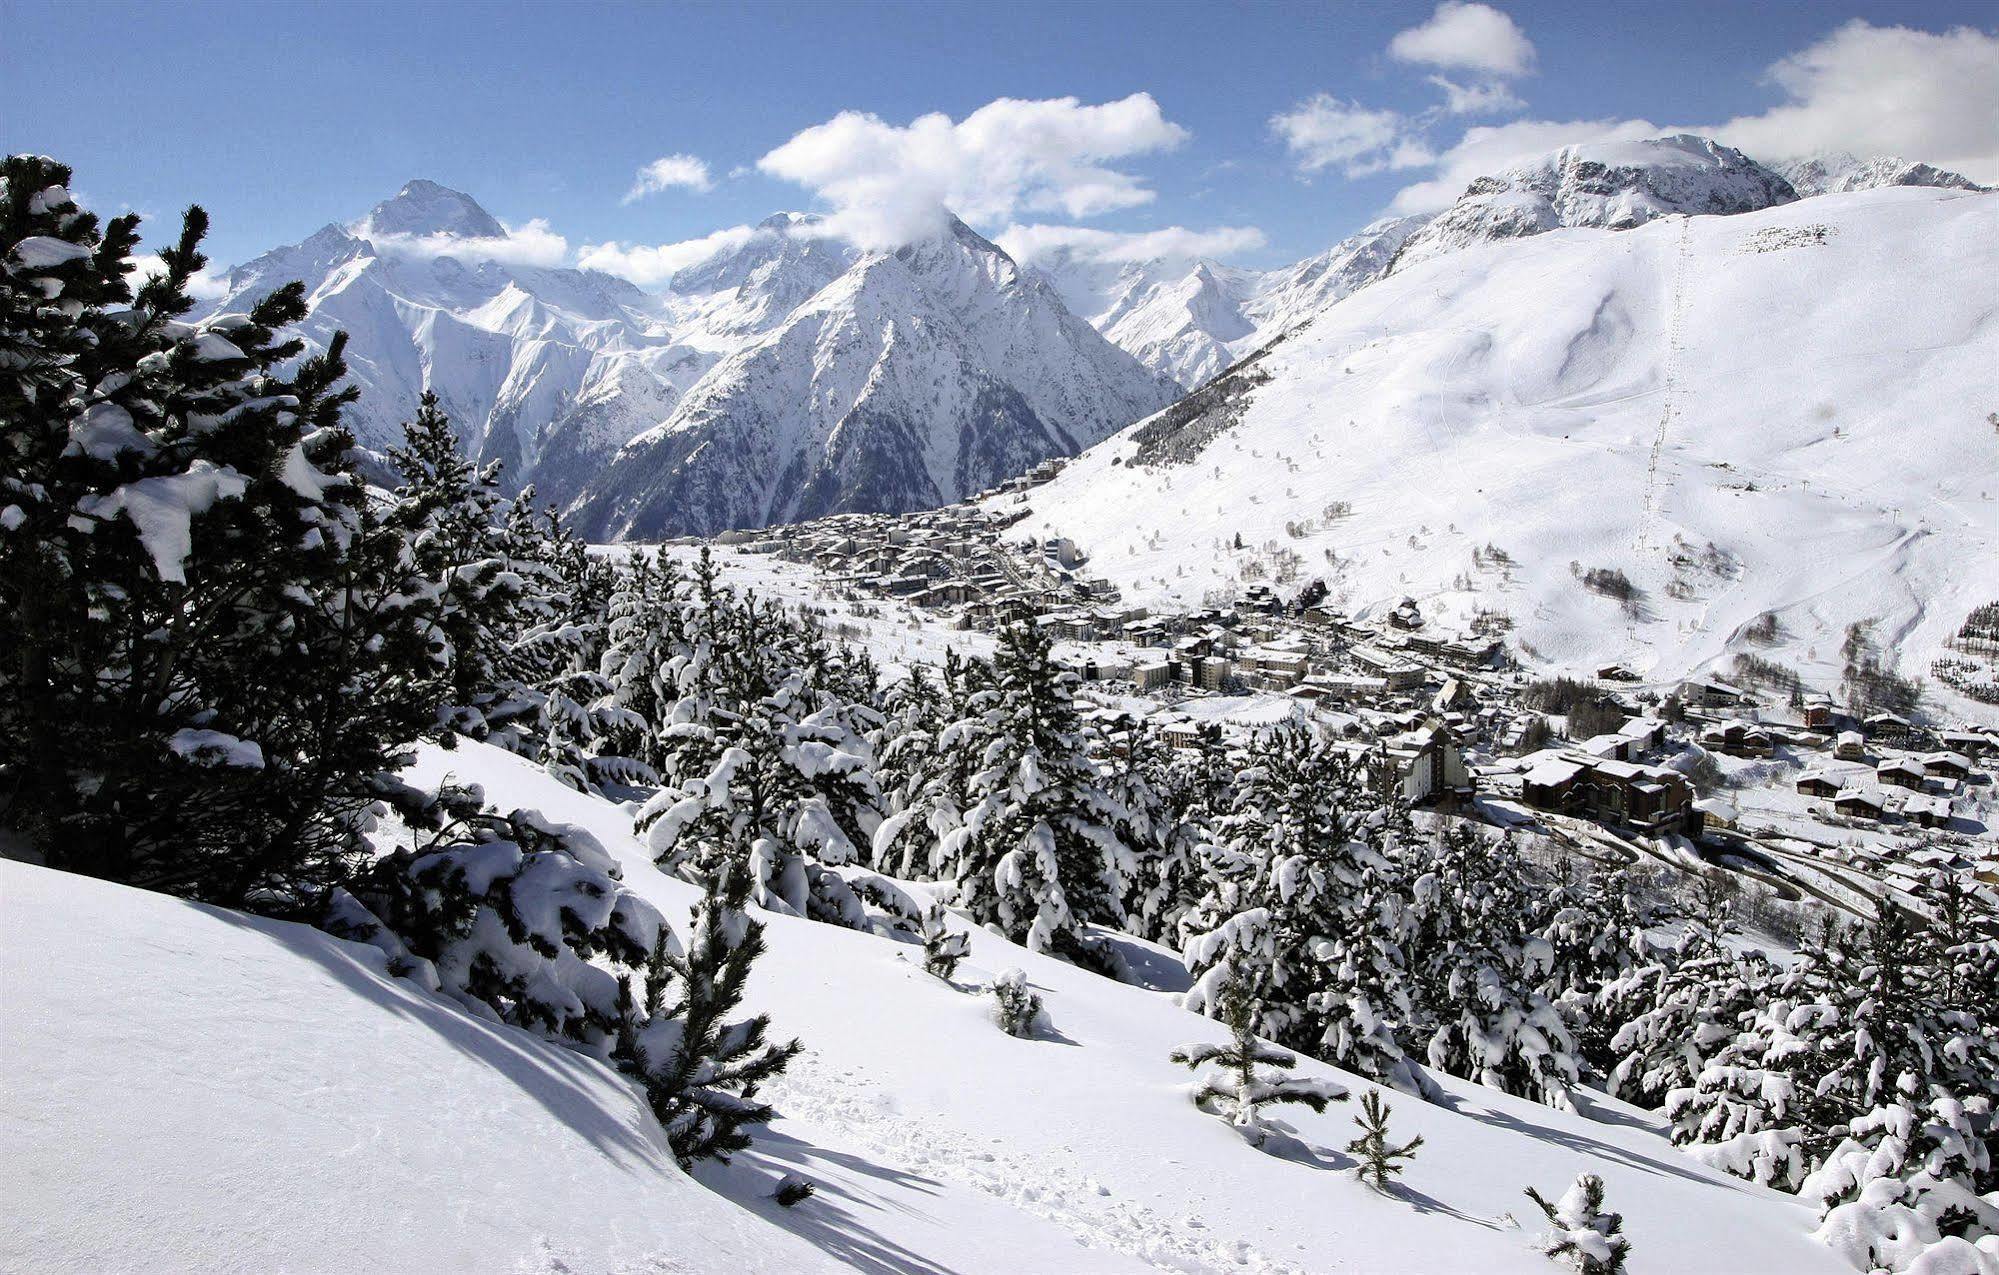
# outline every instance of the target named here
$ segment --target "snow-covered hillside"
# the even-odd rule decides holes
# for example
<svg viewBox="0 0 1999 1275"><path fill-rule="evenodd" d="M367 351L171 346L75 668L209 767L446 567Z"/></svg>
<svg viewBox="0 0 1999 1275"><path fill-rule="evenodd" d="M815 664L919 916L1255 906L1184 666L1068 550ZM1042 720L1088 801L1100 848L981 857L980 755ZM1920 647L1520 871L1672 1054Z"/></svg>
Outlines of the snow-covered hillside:
<svg viewBox="0 0 1999 1275"><path fill-rule="evenodd" d="M956 221L946 236L866 257L798 308L775 329L729 357L704 377L666 420L627 443L589 485L573 511L585 533L599 539L645 538L796 521L843 511L899 512L941 505L1019 473L1050 456L1069 455L1169 403L1178 391L1072 314L1044 281L1023 276L1011 257Z"/></svg>
<svg viewBox="0 0 1999 1275"><path fill-rule="evenodd" d="M1877 636L1905 670L1921 670L1973 606L1999 598L1999 491L1991 420L1999 342L1990 284L1999 268L1999 196L1900 187L1804 200L1737 216L1667 217L1632 230L1572 229L1466 249L1407 267L1349 297L1202 394L1088 453L1031 495L1030 533L1072 535L1134 600L1192 604L1295 551L1299 582L1323 575L1338 603L1365 611L1414 595L1429 612L1504 612L1526 657L1571 668L1621 661L1661 679L1717 661L1751 620L1774 611L1780 624L1776 654L1822 685L1837 678L1841 632L1852 621L1878 618ZM1623 570L1639 591L1630 607L1586 589L1576 575L1592 567Z"/></svg>
<svg viewBox="0 0 1999 1275"><path fill-rule="evenodd" d="M924 974L908 945L824 924L769 916L769 954L755 967L750 1000L808 1047L771 1094L783 1113L732 1166L679 1174L635 1091L607 1068L509 1029L489 1026L385 973L374 948L44 869L0 861L0 964L9 998L0 1026L0 1176L13 1224L0 1239L0 1267L38 1271L333 1270L1060 1272L1550 1271L1525 1185L1556 1194L1581 1171L1600 1173L1632 1243L1631 1273L1844 1270L1839 1258L1812 1240L1813 1212L1795 1199L1715 1174L1665 1144L1644 1117L1605 1103L1594 1121L1448 1079L1442 1106L1394 1097L1394 1129L1426 1140L1395 1194L1376 1194L1347 1173L1353 1102L1291 1120L1294 1139L1260 1151L1192 1106L1170 1048L1224 1030L1175 1006L1167 993L1120 985L977 932L954 989ZM412 777L433 784L448 773L591 831L622 860L626 883L681 923L696 892L657 873L630 834L629 811L566 789L527 761L472 743L424 753ZM977 988L1018 966L1047 1001L1049 1028L1025 1041L1000 1032ZM814 1179L819 1194L789 1210L765 1199L783 1173ZM1135 950L1163 988L1182 977L1165 954ZM1364 1084L1306 1060L1304 1074Z"/></svg>

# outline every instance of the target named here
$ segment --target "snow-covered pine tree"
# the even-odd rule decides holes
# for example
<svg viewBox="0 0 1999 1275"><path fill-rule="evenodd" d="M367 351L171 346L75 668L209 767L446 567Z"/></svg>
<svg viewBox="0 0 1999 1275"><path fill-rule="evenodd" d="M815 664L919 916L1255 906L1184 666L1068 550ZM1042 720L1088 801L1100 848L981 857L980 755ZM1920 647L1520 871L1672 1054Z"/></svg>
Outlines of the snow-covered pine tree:
<svg viewBox="0 0 1999 1275"><path fill-rule="evenodd" d="M1217 726L1209 725L1198 734L1193 749L1169 750L1143 722L1128 722L1124 732L1127 745L1121 801L1138 825L1125 838L1137 850L1137 870L1129 884L1126 909L1130 926L1144 938L1176 947L1180 944L1180 922L1199 899L1207 884L1202 873L1203 853L1215 817L1231 805L1233 778Z"/></svg>
<svg viewBox="0 0 1999 1275"><path fill-rule="evenodd" d="M920 936L924 952L923 966L926 972L949 984L959 963L969 954L969 939L964 933L950 930L945 909L941 905L933 904L922 913Z"/></svg>
<svg viewBox="0 0 1999 1275"><path fill-rule="evenodd" d="M588 834L522 809L505 816L484 811L482 792L448 786L435 792L385 787L384 794L420 836L421 845L384 856L332 894L323 925L338 935L377 946L389 955L393 972L447 995L481 1017L521 1027L607 1058L625 1025L617 971L638 968L652 953L671 949L674 939L655 908L621 886L614 858Z"/></svg>
<svg viewBox="0 0 1999 1275"><path fill-rule="evenodd" d="M1216 819L1216 845L1207 854L1209 890L1183 918L1184 954L1196 980L1184 1003L1196 1012L1217 1013L1223 989L1239 978L1259 1008L1258 1033L1411 1092L1424 1093L1425 1079L1402 1051L1395 1030L1410 1017L1401 943L1407 910L1394 860L1390 813L1375 804L1363 765L1303 727L1287 726L1259 738L1238 776L1234 807Z"/></svg>
<svg viewBox="0 0 1999 1275"><path fill-rule="evenodd" d="M661 866L702 880L726 858L750 869L755 903L768 908L860 928L870 923L865 900L843 871L869 881L857 846L869 844L879 818L879 802L865 730L855 721L856 708L807 682L805 652L815 638L774 605L751 596L738 600L715 584L705 555L697 579L697 609L689 614L689 653L670 662L679 699L665 712L663 769L668 784L642 808L637 820ZM711 756L710 768L673 783L689 765Z"/></svg>
<svg viewBox="0 0 1999 1275"><path fill-rule="evenodd" d="M1539 989L1554 955L1548 940L1525 932L1530 916L1524 867L1505 846L1488 842L1473 826L1459 822L1444 830L1432 861L1413 886L1415 928L1408 952L1428 1038L1425 1056L1434 1068L1563 1109L1574 1109L1570 1091L1580 1075L1575 1043L1558 1011Z"/></svg>
<svg viewBox="0 0 1999 1275"><path fill-rule="evenodd" d="M993 689L971 697L974 725L946 733L947 748L970 737L982 743L961 823L943 836L939 850L943 875L955 882L954 901L982 923L1029 947L1107 973L1118 973L1120 964L1113 949L1084 935L1085 924L1121 925L1124 888L1132 867L1131 853L1117 837L1116 825L1122 813L1104 787L1072 698L1074 676L1051 663L1046 633L1033 624L1017 623L1007 626L993 669Z"/></svg>
<svg viewBox="0 0 1999 1275"><path fill-rule="evenodd" d="M457 436L435 393L424 391L414 418L403 425L404 444L388 454L400 477L392 520L408 541L415 567L436 590L437 622L448 695L439 708L441 730L482 738L488 733L482 709L501 692L500 665L518 635L523 582L507 559L500 522L503 500L499 487L499 461L476 467L462 455Z"/></svg>
<svg viewBox="0 0 1999 1275"><path fill-rule="evenodd" d="M1219 999L1222 1020L1229 1026L1233 1037L1227 1045L1199 1042L1173 1049L1169 1059L1197 1072L1210 1065L1220 1068L1219 1073L1210 1073L1191 1089L1194 1104L1232 1124L1251 1144L1260 1146L1273 1132L1260 1114L1267 1106L1299 1103L1318 1113L1332 1102L1346 1100L1348 1091L1336 1082L1265 1073L1260 1067L1284 1073L1297 1065L1296 1055L1257 1039L1254 1024L1260 1017L1247 981L1238 977L1222 988Z"/></svg>
<svg viewBox="0 0 1999 1275"><path fill-rule="evenodd" d="M117 218L103 233L67 194L68 169L42 158L12 157L0 173L0 399L9 423L0 481L0 623L9 655L0 691L0 765L17 778L6 817L46 845L51 864L219 902L281 912L305 908L361 855L360 818L373 800L367 785L432 718L428 606L400 541L374 521L352 473L351 440L340 428L343 337L313 358L279 330L305 313L301 288L280 287L247 312L184 323L208 218L191 208L160 272L134 293L127 282L137 218Z"/></svg>
<svg viewBox="0 0 1999 1275"><path fill-rule="evenodd" d="M1017 967L996 975L988 990L995 1000L995 1021L1007 1034L1021 1038L1030 1038L1046 1022L1042 998L1029 987L1025 972Z"/></svg>
<svg viewBox="0 0 1999 1275"><path fill-rule="evenodd" d="M1709 1062L1766 1001L1778 969L1759 952L1737 954L1726 940L1736 930L1726 895L1711 889L1703 891L1674 947L1606 982L1597 994L1598 1021L1611 1028L1607 1082L1609 1092L1648 1109L1661 1108L1674 1090L1692 1088Z"/></svg>
<svg viewBox="0 0 1999 1275"><path fill-rule="evenodd" d="M1645 963L1654 954L1646 931L1661 919L1653 909L1640 903L1628 869L1594 871L1565 852L1556 862L1546 887L1530 892L1527 931L1548 943L1550 958L1538 989L1557 1008L1575 1041L1578 1060L1594 1075L1604 1075L1619 1061L1610 1044L1618 1025L1598 998L1604 987Z"/></svg>
<svg viewBox="0 0 1999 1275"><path fill-rule="evenodd" d="M737 864L720 863L694 915L690 940L683 955L664 950L655 967L663 965L671 979L663 996L649 984L646 995L655 1009L630 1038L625 1047L677 1158L685 1166L703 1158L726 1159L750 1143L745 1127L768 1121L772 1109L755 1097L763 1084L783 1072L802 1047L796 1040L779 1045L768 1042L769 1018L764 1013L728 1022L738 1008L754 961L764 951L763 926L747 916L749 877Z"/></svg>
<svg viewBox="0 0 1999 1275"><path fill-rule="evenodd" d="M1543 1242L1543 1252L1565 1261L1582 1275L1621 1275L1631 1244L1622 1234L1622 1215L1604 1210L1604 1183L1599 1175L1582 1173L1558 1202L1550 1202L1531 1186L1524 1191L1546 1216L1552 1229Z"/></svg>
<svg viewBox="0 0 1999 1275"><path fill-rule="evenodd" d="M1421 1135L1398 1147L1389 1138L1388 1119L1392 1110L1374 1089L1363 1095L1360 1115L1356 1118L1362 1134L1346 1145L1346 1151L1359 1157L1358 1177L1377 1190L1385 1191L1404 1168L1403 1161L1412 1159L1424 1141Z"/></svg>
<svg viewBox="0 0 1999 1275"><path fill-rule="evenodd" d="M990 692L991 668L982 662L965 660L949 647L934 684L917 669L892 691L877 743L878 770L887 812L875 835L872 852L875 868L892 876L914 879L935 879L952 869L942 854L943 840L961 824L973 776L978 773L987 722L973 706Z"/></svg>

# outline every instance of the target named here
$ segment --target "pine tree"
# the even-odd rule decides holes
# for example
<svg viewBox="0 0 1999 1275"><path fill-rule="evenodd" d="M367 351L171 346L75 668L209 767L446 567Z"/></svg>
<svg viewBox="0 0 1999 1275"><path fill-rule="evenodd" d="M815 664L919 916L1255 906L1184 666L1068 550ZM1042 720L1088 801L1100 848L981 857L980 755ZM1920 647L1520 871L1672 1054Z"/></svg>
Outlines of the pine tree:
<svg viewBox="0 0 1999 1275"><path fill-rule="evenodd" d="M1296 1066L1297 1056L1256 1039L1253 1024L1259 1015L1247 983L1238 977L1222 992L1221 1010L1233 1036L1229 1044L1193 1043L1172 1050L1170 1059L1197 1072L1211 1064L1220 1068L1220 1073L1207 1075L1193 1091L1194 1102L1238 1129L1252 1145L1261 1145L1272 1132L1260 1116L1266 1106L1298 1103L1320 1113L1332 1102L1346 1100L1347 1090L1335 1082L1266 1074L1257 1070L1263 1066L1284 1072Z"/></svg>
<svg viewBox="0 0 1999 1275"><path fill-rule="evenodd" d="M1424 1092L1425 1080L1403 1052L1395 1031L1410 1015L1402 948L1408 912L1392 850L1391 819L1369 791L1366 771L1346 754L1297 726L1271 732L1258 741L1239 775L1234 808L1216 821L1217 844L1208 855L1209 890L1183 918L1184 955L1197 980L1184 1001L1195 1012L1216 1012L1224 989L1239 978L1261 1008L1256 1029L1264 1035L1411 1092Z"/></svg>
<svg viewBox="0 0 1999 1275"><path fill-rule="evenodd" d="M995 1000L995 1018L1002 1030L1015 1037L1030 1038L1046 1021L1041 997L1029 988L1024 970L1014 968L1003 972L994 979L988 990Z"/></svg>
<svg viewBox="0 0 1999 1275"><path fill-rule="evenodd" d="M479 792L446 787L433 794L406 789L385 792L413 828L430 834L420 847L387 854L332 894L323 925L333 933L377 946L390 955L392 971L448 995L481 1017L528 1029L605 1058L626 1025L618 972L632 970L671 946L674 938L655 908L621 887L613 857L587 833L521 809L505 817L483 811Z"/></svg>
<svg viewBox="0 0 1999 1275"><path fill-rule="evenodd" d="M1121 811L1104 789L1072 699L1074 675L1056 669L1050 661L1047 636L1035 625L1014 624L1004 631L990 689L972 697L973 724L955 733L958 739L981 744L961 823L942 838L939 851L946 873L955 883L954 901L977 919L1022 944L1107 973L1119 972L1114 950L1085 936L1085 924L1121 925L1122 899L1133 859L1115 833Z"/></svg>
<svg viewBox="0 0 1999 1275"><path fill-rule="evenodd" d="M965 934L950 930L943 906L934 904L922 914L921 940L924 952L923 966L926 972L949 984L959 963L969 954L969 939Z"/></svg>
<svg viewBox="0 0 1999 1275"><path fill-rule="evenodd" d="M763 926L746 915L749 878L737 865L721 864L694 914L692 933L685 955L664 954L663 963L673 979L656 1012L636 1034L631 1048L651 1105L683 1167L705 1157L723 1160L750 1144L744 1127L768 1121L773 1110L755 1098L761 1085L783 1072L802 1047L796 1040L775 1046L767 1041L769 1018L763 1013L733 1022L725 1021L739 1006L752 965L764 949Z"/></svg>
<svg viewBox="0 0 1999 1275"><path fill-rule="evenodd" d="M1580 1076L1575 1044L1561 1016L1539 987L1554 957L1550 943L1525 931L1530 918L1522 866L1506 848L1489 843L1468 825L1455 824L1446 831L1431 866L1414 884L1415 933L1411 940L1411 964L1424 1017L1428 1062L1436 1069L1564 1109L1574 1109L1570 1091Z"/></svg>
<svg viewBox="0 0 1999 1275"><path fill-rule="evenodd" d="M1604 1183L1598 1175L1583 1173L1557 1203L1551 1203L1530 1186L1525 1192L1546 1216L1552 1228L1542 1247L1549 1256L1568 1261L1581 1275L1621 1275L1631 1244L1622 1234L1622 1214L1603 1211Z"/></svg>
<svg viewBox="0 0 1999 1275"><path fill-rule="evenodd" d="M1 401L9 421L0 486L0 627L10 658L0 688L0 766L19 780L6 817L45 847L51 864L211 901L302 913L367 854L360 835L375 777L400 763L399 748L432 721L435 688L428 651L435 618L400 537L376 518L354 477L351 441L341 428L344 336L314 356L280 330L304 316L302 288L282 286L244 312L184 323L208 218L192 207L160 273L133 293L126 280L138 220L119 217L103 232L67 195L68 169L42 158L8 159L0 201Z"/></svg>
<svg viewBox="0 0 1999 1275"><path fill-rule="evenodd" d="M1393 1179L1403 1171L1403 1161L1412 1159L1424 1140L1420 1135L1399 1147L1391 1142L1388 1135L1389 1106L1381 1098L1378 1091L1371 1090L1363 1096L1360 1116L1356 1119L1362 1134L1347 1144L1346 1151L1360 1157L1359 1178L1378 1190L1387 1191Z"/></svg>

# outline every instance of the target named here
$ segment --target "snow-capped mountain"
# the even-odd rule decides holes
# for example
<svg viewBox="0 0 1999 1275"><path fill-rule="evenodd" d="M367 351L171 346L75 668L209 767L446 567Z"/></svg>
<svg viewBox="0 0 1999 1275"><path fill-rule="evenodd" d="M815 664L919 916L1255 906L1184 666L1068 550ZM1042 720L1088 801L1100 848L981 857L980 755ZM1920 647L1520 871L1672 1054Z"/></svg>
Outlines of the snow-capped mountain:
<svg viewBox="0 0 1999 1275"><path fill-rule="evenodd" d="M241 309L282 282L305 281L311 312L302 333L318 349L338 330L348 331L351 374L364 393L347 418L362 444L379 449L394 444L424 389L436 391L475 458L502 461L509 488L534 483L542 496L565 504L627 440L667 418L685 393L722 358L774 327L850 265L855 253L810 231L817 217L780 212L757 226L747 239L676 275L672 292L657 295L602 271L530 265L510 260L507 229L468 195L419 179L348 225L329 225L298 245L279 248L229 272L218 310Z"/></svg>
<svg viewBox="0 0 1999 1275"><path fill-rule="evenodd" d="M1472 182L1455 203L1409 237L1392 268L1397 270L1473 245L1579 226L1624 230L1673 214L1735 214L1792 201L1798 194L1784 178L1733 149L1702 137L1683 134L1637 141L1588 143L1564 147L1539 159Z"/></svg>
<svg viewBox="0 0 1999 1275"><path fill-rule="evenodd" d="M1323 252L1279 270L1250 271L1203 259L1189 265L1163 259L1129 263L1108 278L1103 268L1065 253L1053 253L1034 268L1112 342L1184 388L1194 390L1240 358L1384 273L1405 239L1426 222L1424 216L1381 220Z"/></svg>
<svg viewBox="0 0 1999 1275"><path fill-rule="evenodd" d="M1046 457L1070 454L1168 403L1178 392L1069 311L1046 281L1023 275L1009 256L960 222L938 239L864 257L763 336L718 363L661 424L632 439L590 483L574 511L586 535L616 539L753 527L852 510L905 511L948 502L1017 473Z"/></svg>
<svg viewBox="0 0 1999 1275"><path fill-rule="evenodd" d="M1901 187L1793 201L1781 181L1716 152L1693 171L1723 177L1724 203L1775 201L1776 207L1486 243L1403 263L1170 410L1089 451L1030 496L1029 534L1072 536L1132 601L1192 607L1253 577L1325 578L1336 604L1367 613L1413 595L1425 611L1464 623L1478 610L1504 615L1527 659L1578 670L1618 660L1661 680L1724 661L1750 622L1772 612L1780 638L1763 654L1791 663L1818 686L1835 684L1844 627L1871 618L1906 669L1920 672L1972 608L1996 597L1990 564L1999 560L1999 485L1992 481L1990 403L1999 332L1985 289L1937 281L1991 279L1999 268L1999 194ZM1587 193L1606 227L1710 198L1711 183L1646 181ZM1591 567L1624 572L1635 590L1627 606L1580 582ZM1584 174L1569 152L1536 172ZM1561 201L1534 193L1542 215Z"/></svg>
<svg viewBox="0 0 1999 1275"><path fill-rule="evenodd" d="M1889 186L1922 186L1969 190L1987 189L1963 175L1925 163L1909 161L1895 156L1878 156L1862 159L1842 152L1812 157L1778 166L1777 170L1801 196L1843 193Z"/></svg>

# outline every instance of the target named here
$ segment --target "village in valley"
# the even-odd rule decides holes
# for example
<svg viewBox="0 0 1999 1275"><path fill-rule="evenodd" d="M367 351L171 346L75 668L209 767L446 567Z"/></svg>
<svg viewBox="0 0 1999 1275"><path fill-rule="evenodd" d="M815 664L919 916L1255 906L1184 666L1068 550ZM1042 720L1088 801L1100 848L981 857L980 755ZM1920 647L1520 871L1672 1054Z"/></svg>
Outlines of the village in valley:
<svg viewBox="0 0 1999 1275"><path fill-rule="evenodd" d="M1146 729L1171 749L1229 748L1281 723L1298 722L1390 763L1399 795L1413 808L1472 818L1599 862L1686 868L1704 861L1733 869L1749 909L1770 929L1791 929L1806 898L1853 910L1939 866L1969 867L1999 888L1999 847L1988 834L1999 805L1991 770L1999 761L1999 729L1922 724L1890 711L1852 712L1829 697L1714 677L1651 685L1618 664L1583 677L1541 675L1520 665L1499 624L1445 632L1411 599L1363 619L1341 613L1309 583L1290 598L1268 582L1251 583L1216 605L1166 614L1124 601L1115 585L1090 573L1086 550L1068 539L1021 536L1012 495L1050 480L1065 463L1056 458L996 489L943 508L902 515L848 514L667 545L670 554L712 547L725 574L804 606L888 665L937 660L946 647L988 654L994 632L1016 619L1043 626L1111 751L1130 729Z"/></svg>

